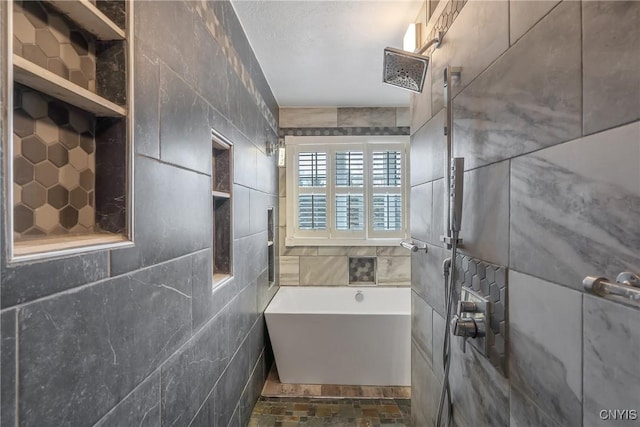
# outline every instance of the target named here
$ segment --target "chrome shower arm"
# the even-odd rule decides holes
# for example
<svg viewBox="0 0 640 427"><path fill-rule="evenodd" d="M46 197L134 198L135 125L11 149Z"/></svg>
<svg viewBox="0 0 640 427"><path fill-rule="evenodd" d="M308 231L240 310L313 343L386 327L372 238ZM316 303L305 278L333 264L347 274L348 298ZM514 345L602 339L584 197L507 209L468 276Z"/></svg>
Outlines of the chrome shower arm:
<svg viewBox="0 0 640 427"><path fill-rule="evenodd" d="M440 47L440 44L443 38L443 32L439 32L437 37L429 41L424 45L415 51L413 52L416 54L423 54L427 49L435 44L437 46L435 47Z"/></svg>

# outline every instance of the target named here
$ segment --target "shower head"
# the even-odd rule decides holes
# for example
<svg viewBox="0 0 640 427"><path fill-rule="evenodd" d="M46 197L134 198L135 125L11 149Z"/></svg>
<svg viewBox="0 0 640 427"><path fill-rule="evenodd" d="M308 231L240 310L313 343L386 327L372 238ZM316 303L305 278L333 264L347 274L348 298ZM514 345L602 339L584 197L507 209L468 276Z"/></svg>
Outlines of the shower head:
<svg viewBox="0 0 640 427"><path fill-rule="evenodd" d="M395 86L415 92L422 92L427 69L429 61L429 58L423 55L416 54L398 49L387 47L384 51L383 82Z"/></svg>
<svg viewBox="0 0 640 427"><path fill-rule="evenodd" d="M435 44L438 48L443 37L441 32L438 37L430 41L414 53L389 47L384 49L383 75L383 83L389 84L395 86L418 93L422 92L427 69L429 62L429 58L423 54L429 47Z"/></svg>

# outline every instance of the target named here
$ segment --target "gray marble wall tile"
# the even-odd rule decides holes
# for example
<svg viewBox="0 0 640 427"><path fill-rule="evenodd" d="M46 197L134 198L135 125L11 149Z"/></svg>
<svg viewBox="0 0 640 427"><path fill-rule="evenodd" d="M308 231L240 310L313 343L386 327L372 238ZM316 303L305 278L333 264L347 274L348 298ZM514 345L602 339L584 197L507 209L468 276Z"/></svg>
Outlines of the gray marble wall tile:
<svg viewBox="0 0 640 427"><path fill-rule="evenodd" d="M0 315L0 418L0 424L4 426L12 426L16 425L16 372L17 368L16 363L16 310L5 310Z"/></svg>
<svg viewBox="0 0 640 427"><path fill-rule="evenodd" d="M433 342L433 326L432 315L433 309L419 296L415 292L411 292L411 334L414 344L421 353L423 358L430 364L432 364Z"/></svg>
<svg viewBox="0 0 640 427"><path fill-rule="evenodd" d="M422 127L432 116L432 98L431 94L432 68L428 66L422 93L411 93L410 98L410 132L412 135Z"/></svg>
<svg viewBox="0 0 640 427"><path fill-rule="evenodd" d="M381 256L377 258L377 273L376 275L378 284L384 285L405 286L409 286L411 282L411 258L407 257L385 257Z"/></svg>
<svg viewBox="0 0 640 427"><path fill-rule="evenodd" d="M432 356L433 361L432 366L434 373L440 382L442 382L444 378L443 353L444 340L446 323L445 322L444 317L434 310L433 312L432 325L433 329L432 336L433 349Z"/></svg>
<svg viewBox="0 0 640 427"><path fill-rule="evenodd" d="M549 417L547 413L541 409L515 387L510 387L510 427L538 427L542 426L553 427L563 427L562 425L557 423Z"/></svg>
<svg viewBox="0 0 640 427"><path fill-rule="evenodd" d="M134 123L135 128L134 141L136 152L141 154L160 159L159 131L159 101L160 75L158 61L153 55L146 55L146 53L140 45L136 43L134 47L135 51L134 60L135 73L134 74L134 112L135 116Z"/></svg>
<svg viewBox="0 0 640 427"><path fill-rule="evenodd" d="M510 347L510 372L511 386L516 388L527 397L552 419L562 426L579 426L582 422L582 324L581 320L582 306L582 295L575 291L511 270L509 274L509 325Z"/></svg>
<svg viewBox="0 0 640 427"><path fill-rule="evenodd" d="M428 245L428 251L426 255L424 251L412 252L411 259L411 275L412 289L440 314L444 316L444 281L442 264L446 258L450 256L448 251L436 246Z"/></svg>
<svg viewBox="0 0 640 427"><path fill-rule="evenodd" d="M162 380L162 425L171 426L187 425L191 421L219 378L229 361L230 356L229 341L228 337L236 332L230 329L228 310L224 310L209 322L186 344L163 365L161 374Z"/></svg>
<svg viewBox="0 0 640 427"><path fill-rule="evenodd" d="M479 425L496 427L509 425L509 387L507 379L500 374L483 355L479 354L473 347L467 346L466 352L462 352L461 341L460 337L453 337L451 358L450 379L452 394L452 400L458 405L454 412L454 419L461 418L462 423L471 426Z"/></svg>
<svg viewBox="0 0 640 427"><path fill-rule="evenodd" d="M396 127L396 108L381 108L377 107L371 108L364 108L338 108L337 113L337 127Z"/></svg>
<svg viewBox="0 0 640 427"><path fill-rule="evenodd" d="M6 259L2 259L2 286L0 287L2 308L8 307L57 293L61 291L97 281L109 277L109 259L107 251L101 251L79 256L47 261L6 265Z"/></svg>
<svg viewBox="0 0 640 427"><path fill-rule="evenodd" d="M640 3L633 1L587 1L582 2L584 111L583 132L587 134L640 119L640 25Z"/></svg>
<svg viewBox="0 0 640 427"><path fill-rule="evenodd" d="M161 157L163 161L201 172L211 174L211 133L208 124L208 106L186 83L166 66L160 66L160 131L160 147Z"/></svg>
<svg viewBox="0 0 640 427"><path fill-rule="evenodd" d="M581 63L580 2L563 2L557 7L454 99L454 155L465 157L468 169L509 158L581 136L582 92L580 79Z"/></svg>
<svg viewBox="0 0 640 427"><path fill-rule="evenodd" d="M509 18L510 40L510 44L513 44L542 18L550 12L561 0L547 0L543 1L529 0L509 0Z"/></svg>
<svg viewBox="0 0 640 427"><path fill-rule="evenodd" d="M19 310L19 380L20 388L19 417L24 424L40 425L44 423L81 425L95 423L188 338L191 330L191 257L185 257L105 282L25 306Z"/></svg>
<svg viewBox="0 0 640 427"><path fill-rule="evenodd" d="M375 254L378 256L393 256L410 257L410 252L400 246L381 246L376 248Z"/></svg>
<svg viewBox="0 0 640 427"><path fill-rule="evenodd" d="M404 107L398 107L400 108L396 108L396 122L395 126L400 127L410 127L411 123L410 112L410 108Z"/></svg>
<svg viewBox="0 0 640 427"><path fill-rule="evenodd" d="M411 177L410 181L412 186L427 182L444 177L444 171L446 143L446 138L444 135L444 128L446 115L445 110L441 110L428 122L425 125L412 135L410 146L410 173Z"/></svg>
<svg viewBox="0 0 640 427"><path fill-rule="evenodd" d="M512 161L511 184L511 267L575 289L582 289L581 281L586 275L607 276L613 279L620 271L636 271L640 269L640 229L636 226L640 213L640 122L565 143Z"/></svg>
<svg viewBox="0 0 640 427"><path fill-rule="evenodd" d="M111 274L115 275L168 260L186 254L191 253L210 246L212 233L211 226L212 209L210 191L210 177L159 162L145 157L137 156L135 168L135 195L135 231L136 247L115 250L111 252Z"/></svg>
<svg viewBox="0 0 640 427"><path fill-rule="evenodd" d="M160 415L161 411L160 400L160 371L156 370L127 396L96 423L94 427L120 426L131 425L146 427L153 427L158 425L161 421Z"/></svg>
<svg viewBox="0 0 640 427"><path fill-rule="evenodd" d="M426 242L431 242L432 229L432 215L433 189L432 182L418 185L411 187L410 198L410 235L414 238Z"/></svg>
<svg viewBox="0 0 640 427"><path fill-rule="evenodd" d="M322 246L318 248L318 255L322 256L327 255L337 256L342 255L355 257L360 256L376 256L377 250L375 246L364 247L356 246L358 247L338 246Z"/></svg>
<svg viewBox="0 0 640 427"><path fill-rule="evenodd" d="M464 173L463 202L463 212L460 236L463 240L463 246L459 249L464 253L494 263L502 265L509 265L509 161L505 161Z"/></svg>
<svg viewBox="0 0 640 427"><path fill-rule="evenodd" d="M294 128L317 127L338 127L337 108L280 108L279 113L279 124L281 128Z"/></svg>
<svg viewBox="0 0 640 427"><path fill-rule="evenodd" d="M300 280L299 277L299 257L295 256L280 256L280 285L299 285Z"/></svg>
<svg viewBox="0 0 640 427"><path fill-rule="evenodd" d="M452 82L452 96L456 95L472 81L509 47L509 0L499 0L497 1L475 1L467 2L447 31L442 44L439 48L434 50L431 56L432 78L432 111L438 111L444 107L444 81L443 72L446 66L462 67L461 77Z"/></svg>
<svg viewBox="0 0 640 427"><path fill-rule="evenodd" d="M279 254L287 256L296 256L305 255L312 256L318 254L318 247L312 246L295 246L288 247L285 245L286 229L285 227L278 227L279 245Z"/></svg>
<svg viewBox="0 0 640 427"><path fill-rule="evenodd" d="M640 410L638 396L640 396L640 375L637 368L638 356L640 352L640 311L595 296L584 295L584 410L583 414L585 427L598 426L606 423L599 418L599 410L604 409L631 409ZM633 422L621 420L615 421L610 420L605 424L620 426L633 424Z"/></svg>
<svg viewBox="0 0 640 427"><path fill-rule="evenodd" d="M348 285L348 257L344 256L300 256L300 285Z"/></svg>
<svg viewBox="0 0 640 427"><path fill-rule="evenodd" d="M417 426L433 426L435 423L438 407L439 396L441 385L434 375L428 362L424 358L414 342L412 342L411 357L411 381L412 389L411 412L412 425Z"/></svg>
<svg viewBox="0 0 640 427"><path fill-rule="evenodd" d="M433 198L431 218L431 234L429 239L429 243L439 246L443 246L445 244L440 239L440 237L445 235L445 210L447 205L445 201L445 185L444 178L434 181L433 182Z"/></svg>

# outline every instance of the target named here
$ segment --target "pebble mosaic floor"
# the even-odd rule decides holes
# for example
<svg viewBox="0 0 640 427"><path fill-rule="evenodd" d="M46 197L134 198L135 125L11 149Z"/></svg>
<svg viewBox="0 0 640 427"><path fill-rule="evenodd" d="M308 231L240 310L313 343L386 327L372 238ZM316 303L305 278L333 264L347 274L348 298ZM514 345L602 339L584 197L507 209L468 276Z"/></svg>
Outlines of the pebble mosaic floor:
<svg viewBox="0 0 640 427"><path fill-rule="evenodd" d="M248 427L296 427L300 426L311 427L410 427L410 399L358 399L286 398L261 397L256 404L249 422Z"/></svg>

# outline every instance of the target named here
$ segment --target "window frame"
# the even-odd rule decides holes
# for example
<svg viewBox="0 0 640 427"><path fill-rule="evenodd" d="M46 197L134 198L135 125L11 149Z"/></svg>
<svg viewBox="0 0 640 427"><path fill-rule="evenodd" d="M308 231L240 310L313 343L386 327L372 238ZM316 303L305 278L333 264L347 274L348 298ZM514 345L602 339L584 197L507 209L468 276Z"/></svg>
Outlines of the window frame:
<svg viewBox="0 0 640 427"><path fill-rule="evenodd" d="M409 202L409 136L399 135L389 136L285 136L287 158L286 163L287 172L286 187L286 231L285 246L393 246L408 237L410 207ZM402 199L402 228L398 231L373 231L373 211L372 206L374 193L372 164L374 151L388 151L401 151L401 175L402 183L398 191ZM299 230L298 225L298 198L302 187L298 187L298 156L299 152L324 152L327 156L327 185L324 193L327 201L327 228L323 230ZM336 153L343 151L363 151L364 182L362 189L365 213L363 230L337 230L335 223L335 194L349 194L348 187L341 187L336 191L336 182L335 169ZM314 187L315 193L319 187Z"/></svg>

